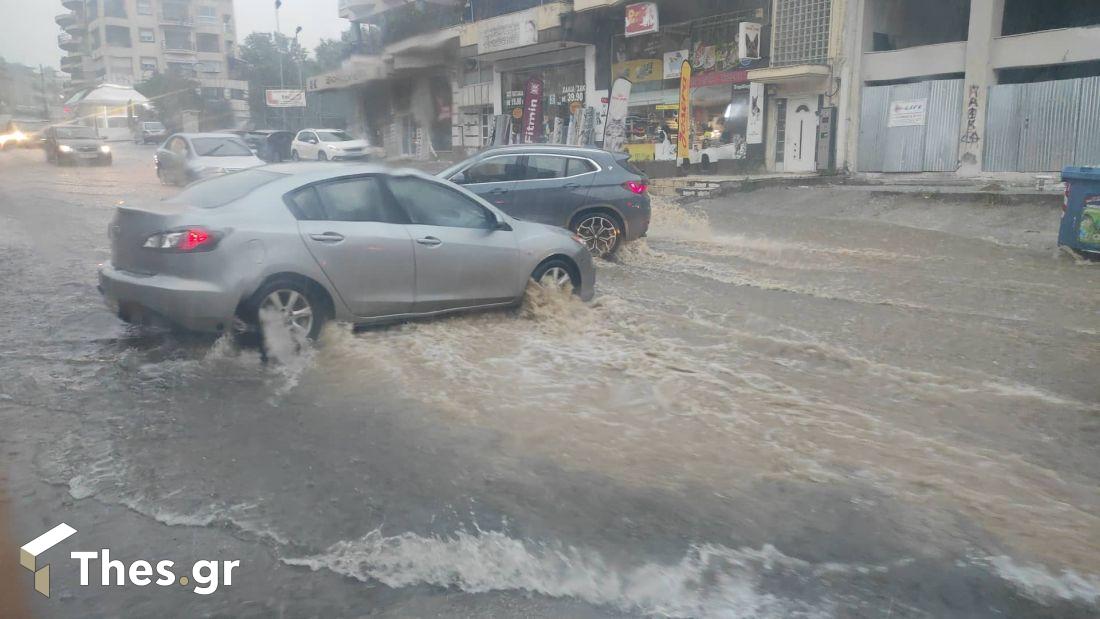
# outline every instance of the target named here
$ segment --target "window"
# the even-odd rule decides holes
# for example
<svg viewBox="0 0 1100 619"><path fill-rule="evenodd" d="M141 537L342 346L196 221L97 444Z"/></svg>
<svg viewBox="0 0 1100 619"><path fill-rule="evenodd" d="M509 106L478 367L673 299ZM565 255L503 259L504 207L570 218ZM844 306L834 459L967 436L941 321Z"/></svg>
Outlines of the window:
<svg viewBox="0 0 1100 619"><path fill-rule="evenodd" d="M355 138L346 132L337 130L331 130L329 131L318 131L317 135L322 142L338 142L353 141Z"/></svg>
<svg viewBox="0 0 1100 619"><path fill-rule="evenodd" d="M217 11L216 7L207 5L200 5L197 12L198 20L205 23L217 23L218 21Z"/></svg>
<svg viewBox="0 0 1100 619"><path fill-rule="evenodd" d="M199 63L196 63L195 67L197 71L204 73L219 73L221 70L221 63L217 61L203 61Z"/></svg>
<svg viewBox="0 0 1100 619"><path fill-rule="evenodd" d="M168 202L187 204L201 208L217 208L240 199L262 186L285 177L286 175L269 171L252 169L216 177L193 184ZM174 144L185 142L180 138L175 138L171 150L175 151Z"/></svg>
<svg viewBox="0 0 1100 619"><path fill-rule="evenodd" d="M190 63L168 62L167 67L170 74L181 77L194 77L195 73L193 65Z"/></svg>
<svg viewBox="0 0 1100 619"><path fill-rule="evenodd" d="M504 182L523 178L523 168L519 163L520 155L494 157L476 164L464 172L465 180L464 184L498 182Z"/></svg>
<svg viewBox="0 0 1100 619"><path fill-rule="evenodd" d="M166 49L173 50L192 50L193 46L191 41L190 34L186 31L165 28L164 33L164 45Z"/></svg>
<svg viewBox="0 0 1100 619"><path fill-rule="evenodd" d="M104 10L104 16L109 17L125 18L127 17L124 0L104 0L103 4Z"/></svg>
<svg viewBox="0 0 1100 619"><path fill-rule="evenodd" d="M133 66L132 59L128 57L109 57L109 73L116 75L133 75Z"/></svg>
<svg viewBox="0 0 1100 619"><path fill-rule="evenodd" d="M561 178L565 176L566 165L568 160L562 157L547 155L530 155L527 159L525 179L530 180L543 180Z"/></svg>
<svg viewBox="0 0 1100 619"><path fill-rule="evenodd" d="M243 142L236 138L196 138L191 141L198 156L208 156L212 157L219 156L231 157L250 156L253 154L247 145Z"/></svg>
<svg viewBox="0 0 1100 619"><path fill-rule="evenodd" d="M202 98L208 101L216 101L224 98L224 93L222 88L218 87L202 87Z"/></svg>
<svg viewBox="0 0 1100 619"><path fill-rule="evenodd" d="M97 49L101 47L101 37L99 29L91 29L91 45L92 49Z"/></svg>
<svg viewBox="0 0 1100 619"><path fill-rule="evenodd" d="M197 51L204 52L221 52L220 44L218 35L203 33L196 34L196 43Z"/></svg>
<svg viewBox="0 0 1100 619"><path fill-rule="evenodd" d="M151 0L137 0L136 7L137 13L140 15L153 15L153 10Z"/></svg>
<svg viewBox="0 0 1100 619"><path fill-rule="evenodd" d="M140 59L141 65L141 69L143 73L154 73L158 71L158 63L157 58L151 57L143 57Z"/></svg>
<svg viewBox="0 0 1100 619"><path fill-rule="evenodd" d="M569 158L568 160L566 176L569 177L596 171L596 168L592 162L584 159Z"/></svg>
<svg viewBox="0 0 1100 619"><path fill-rule="evenodd" d="M156 41L155 30L148 28L139 28L139 40L144 43L155 43Z"/></svg>
<svg viewBox="0 0 1100 619"><path fill-rule="evenodd" d="M324 183L316 186L315 189L324 211L324 219L332 221L343 221L405 223L403 218L393 210L387 201L377 177L360 177ZM311 208L307 201L312 198L304 198L305 210Z"/></svg>
<svg viewBox="0 0 1100 619"><path fill-rule="evenodd" d="M476 228L489 229L495 225L495 218L489 211L473 200L462 194L441 184L413 177L393 177L388 180L389 188L400 205L404 208L413 224L465 228Z"/></svg>
<svg viewBox="0 0 1100 619"><path fill-rule="evenodd" d="M105 28L105 40L108 46L123 47L128 48L132 46L131 39L131 33L129 27L107 25Z"/></svg>
<svg viewBox="0 0 1100 619"><path fill-rule="evenodd" d="M290 206L293 213L297 219L309 221L320 221L325 219L324 211L317 192L312 186L294 193L290 198Z"/></svg>
<svg viewBox="0 0 1100 619"><path fill-rule="evenodd" d="M315 135L311 132L306 132L302 131L299 135L297 139L301 142L315 144L317 143L317 139Z"/></svg>
<svg viewBox="0 0 1100 619"><path fill-rule="evenodd" d="M186 156L188 153L188 148L184 139L177 137L170 142L168 148L173 153L182 156Z"/></svg>
<svg viewBox="0 0 1100 619"><path fill-rule="evenodd" d="M247 91L240 89L231 89L231 99L236 100L247 100Z"/></svg>

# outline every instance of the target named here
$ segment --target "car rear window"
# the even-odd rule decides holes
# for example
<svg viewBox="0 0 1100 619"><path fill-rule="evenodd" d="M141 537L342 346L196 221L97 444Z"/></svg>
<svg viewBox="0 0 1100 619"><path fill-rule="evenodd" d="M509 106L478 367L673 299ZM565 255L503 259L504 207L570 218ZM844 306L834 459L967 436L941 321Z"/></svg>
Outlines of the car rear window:
<svg viewBox="0 0 1100 619"><path fill-rule="evenodd" d="M183 203L201 208L215 208L220 207L242 198L262 186L279 179L287 175L269 171L253 169L224 175L201 181L190 186L177 196L166 201L172 203Z"/></svg>
<svg viewBox="0 0 1100 619"><path fill-rule="evenodd" d="M642 177L646 177L647 175L634 165L629 159L629 153L624 155L616 156L615 161L627 171Z"/></svg>

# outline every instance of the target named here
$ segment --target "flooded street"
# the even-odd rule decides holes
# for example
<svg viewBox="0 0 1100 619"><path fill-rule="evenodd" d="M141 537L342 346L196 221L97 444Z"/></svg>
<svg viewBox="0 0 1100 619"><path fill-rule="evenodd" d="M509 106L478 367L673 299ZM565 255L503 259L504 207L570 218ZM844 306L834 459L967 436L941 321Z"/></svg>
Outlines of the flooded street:
<svg viewBox="0 0 1100 619"><path fill-rule="evenodd" d="M774 187L681 206L656 199L650 237L626 247L614 262L599 261L595 302L538 294L521 309L366 329L330 326L316 348L264 365L256 349L219 339L127 327L106 309L96 288L96 268L109 257L107 226L115 204L155 201L179 191L156 182L149 147L119 144L112 168L56 168L37 151L0 152L0 279L7 289L0 319L0 443L13 538L20 544L63 520L77 529L72 549L106 549L123 558L240 559L232 587L206 596L178 588L81 587L66 554L54 558L53 597L30 600L35 617L146 616L363 617L479 616L578 617L1095 617L1100 609L1100 267L1055 251L1057 206L995 205L845 187Z"/></svg>

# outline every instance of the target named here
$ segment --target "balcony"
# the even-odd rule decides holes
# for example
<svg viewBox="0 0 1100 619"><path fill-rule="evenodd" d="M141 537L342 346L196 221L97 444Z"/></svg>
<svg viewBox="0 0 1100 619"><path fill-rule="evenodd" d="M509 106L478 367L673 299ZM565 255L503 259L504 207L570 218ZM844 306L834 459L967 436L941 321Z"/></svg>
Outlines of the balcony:
<svg viewBox="0 0 1100 619"><path fill-rule="evenodd" d="M161 12L159 15L159 23L164 26L193 27L194 23L194 17L187 13L179 13L175 12L169 13Z"/></svg>
<svg viewBox="0 0 1100 619"><path fill-rule="evenodd" d="M60 71L71 74L81 71L83 65L82 60L82 56L76 55L69 55L61 58L60 65Z"/></svg>
<svg viewBox="0 0 1100 619"><path fill-rule="evenodd" d="M85 4L84 0L62 0L61 4L66 8L72 10L72 11L83 10Z"/></svg>
<svg viewBox="0 0 1100 619"><path fill-rule="evenodd" d="M196 53L194 43L190 41L170 41L166 39L162 41L162 49L167 53L175 53L192 55Z"/></svg>
<svg viewBox="0 0 1100 619"><path fill-rule="evenodd" d="M863 53L863 80L868 81L891 81L931 75L941 75L965 72L966 51L967 45L966 41L961 41L918 46L896 50Z"/></svg>
<svg viewBox="0 0 1100 619"><path fill-rule="evenodd" d="M66 30L73 25L80 22L76 14L72 12L65 12L67 13L62 13L55 16L55 21L61 28Z"/></svg>
<svg viewBox="0 0 1100 619"><path fill-rule="evenodd" d="M81 49L83 45L83 37L75 37L68 33L63 33L58 35L58 44L60 48L66 51L77 51Z"/></svg>
<svg viewBox="0 0 1100 619"><path fill-rule="evenodd" d="M339 17L353 21L364 21L396 8L416 4L416 0L338 0L338 13ZM461 7L465 5L464 0L425 0L426 4L455 7Z"/></svg>

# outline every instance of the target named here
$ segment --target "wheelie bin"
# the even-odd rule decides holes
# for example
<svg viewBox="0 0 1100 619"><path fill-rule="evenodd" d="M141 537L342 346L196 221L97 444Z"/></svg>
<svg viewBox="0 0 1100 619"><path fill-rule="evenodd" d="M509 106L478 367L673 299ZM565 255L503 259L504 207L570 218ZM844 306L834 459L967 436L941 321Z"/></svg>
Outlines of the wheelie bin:
<svg viewBox="0 0 1100 619"><path fill-rule="evenodd" d="M1100 257L1100 167L1065 167L1062 171L1062 178L1065 184L1065 192L1061 222L1059 230L1058 244L1089 255L1093 257Z"/></svg>

